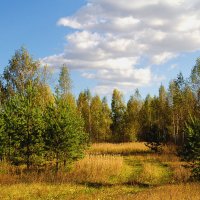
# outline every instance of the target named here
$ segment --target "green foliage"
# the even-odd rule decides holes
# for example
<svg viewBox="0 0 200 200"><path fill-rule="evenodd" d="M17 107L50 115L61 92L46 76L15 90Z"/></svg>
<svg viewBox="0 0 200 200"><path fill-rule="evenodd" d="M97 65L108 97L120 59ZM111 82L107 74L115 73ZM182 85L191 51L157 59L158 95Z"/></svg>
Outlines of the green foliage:
<svg viewBox="0 0 200 200"><path fill-rule="evenodd" d="M28 169L32 164L34 164L39 160L42 155L44 145L42 136L44 129L43 115L39 107L35 106L35 100L37 92L33 87L29 86L26 91L26 95L17 94L12 97L8 101L5 106L4 114L5 126L5 131L9 138L7 147L10 160L16 164L26 164Z"/></svg>
<svg viewBox="0 0 200 200"><path fill-rule="evenodd" d="M62 67L59 79L59 94L55 99L53 96L49 86L47 84L47 68L45 67L42 72L39 68L39 62L33 60L26 49L22 48L17 51L10 61L8 66L4 71L1 91L5 90L7 95L7 100L1 109L0 118L0 139L1 147L0 152L1 156L6 155L13 164L26 164L28 169L32 164L42 164L42 162L48 158L49 154L53 153L56 157L57 161L68 159L69 162L82 156L84 150L87 142L87 136L83 130L84 123L77 110L75 100L70 91L71 87L71 81L67 67Z"/></svg>
<svg viewBox="0 0 200 200"><path fill-rule="evenodd" d="M153 122L152 118L153 114L152 103L152 97L149 95L147 95L143 103L142 107L140 111L139 116L141 127L141 131L139 136L140 140L144 140L145 141L147 139L148 135L148 133L151 127Z"/></svg>
<svg viewBox="0 0 200 200"><path fill-rule="evenodd" d="M102 134L103 132L102 139L104 141L109 141L111 137L111 131L110 127L112 123L111 115L111 111L108 105L106 97L105 96L102 100L102 109L101 124Z"/></svg>
<svg viewBox="0 0 200 200"><path fill-rule="evenodd" d="M9 62L9 64L5 69L3 74L3 78L5 82L5 88L7 95L8 96L12 95L16 93L21 93L25 92L27 87L31 84L37 84L39 78L37 73L39 68L39 63L38 61L34 61L26 49L22 47L21 49L17 50L12 58Z"/></svg>
<svg viewBox="0 0 200 200"><path fill-rule="evenodd" d="M7 135L5 131L5 123L3 115L3 109L1 105L0 108L0 159L3 159L5 157L6 153L6 143L8 140Z"/></svg>
<svg viewBox="0 0 200 200"><path fill-rule="evenodd" d="M106 141L109 139L110 135L110 126L111 122L110 111L105 98L102 102L98 95L97 95L92 98L90 107L91 111L91 141L94 142L99 142Z"/></svg>
<svg viewBox="0 0 200 200"><path fill-rule="evenodd" d="M39 62L34 60L30 55L26 49L22 48L15 52L8 65L0 77L0 158L10 159L13 163L18 164L26 163L28 168L32 165L42 163L44 159L57 164L57 170L60 163L70 162L82 156L83 152L87 145L88 139L87 132L91 142L101 142L105 141L124 142L138 140L146 141L148 146L153 150L158 152L162 143L172 142L178 145L184 146L185 152L184 159L192 163L194 177L199 176L199 157L192 158L195 153L199 155L199 130L200 108L200 61L198 59L191 73L190 79L185 79L181 73L175 79L170 82L168 91L161 85L159 89L159 96L152 97L149 95L143 100L141 100L138 89L130 98L126 105L121 92L116 89L112 93L111 110L108 105L106 99L101 100L98 95L93 97L88 89L80 93L77 103L71 91L71 81L69 72L67 67L63 65L60 73L55 97L47 81L48 75L47 66L42 68ZM195 117L193 120L188 122L186 128L184 129L185 124L188 120L190 115Z"/></svg>
<svg viewBox="0 0 200 200"><path fill-rule="evenodd" d="M168 117L166 111L168 111L168 107L167 103L166 94L163 86L160 87L159 97L153 97L153 98L149 95L148 94L143 105L141 109L140 113L141 133L140 138L145 141L146 141L146 145L152 150L156 152L160 152L162 143L166 142L168 133L167 127L168 125Z"/></svg>
<svg viewBox="0 0 200 200"><path fill-rule="evenodd" d="M134 95L130 97L129 102L128 100L127 107L125 117L125 131L126 137L128 141L134 141L138 140L138 133L140 132L141 126L139 122L139 115L141 108L142 104L141 97L139 93L139 90L136 90Z"/></svg>
<svg viewBox="0 0 200 200"><path fill-rule="evenodd" d="M89 89L86 90L80 93L77 101L77 105L78 109L81 114L81 115L84 120L84 124L85 130L88 134L89 132L90 139L91 137L92 132L91 127L91 107L90 109L91 101L92 97Z"/></svg>
<svg viewBox="0 0 200 200"><path fill-rule="evenodd" d="M68 163L83 156L83 152L87 145L87 135L84 131L84 123L76 109L70 106L65 100L61 98L55 97L55 103L48 106L45 115L45 119L46 127L44 137L46 150L51 154L53 154L53 156L56 160L56 172L59 168L59 162L67 160Z"/></svg>
<svg viewBox="0 0 200 200"><path fill-rule="evenodd" d="M150 129L147 133L146 140L144 141L146 141L145 145L151 149L153 151L157 153L161 152L162 148L161 150L161 146L163 142L162 134L161 136L159 133L158 126L155 124L153 124Z"/></svg>
<svg viewBox="0 0 200 200"><path fill-rule="evenodd" d="M192 175L194 179L200 180L200 119L196 118L191 118L191 119L186 125L184 131L185 136L186 134L186 138L185 143L180 153L183 159L189 162L190 162L190 166L192 171Z"/></svg>
<svg viewBox="0 0 200 200"><path fill-rule="evenodd" d="M102 108L102 104L101 100L99 96L94 96L91 101L91 132L91 141L94 142L98 142L102 140L102 138L105 134L101 128L102 128L102 124L101 122L103 114L102 112L103 112Z"/></svg>
<svg viewBox="0 0 200 200"><path fill-rule="evenodd" d="M71 92L72 82L70 76L69 71L67 67L68 66L63 65L61 69L61 71L59 77L59 91L61 95L65 95L70 93Z"/></svg>
<svg viewBox="0 0 200 200"><path fill-rule="evenodd" d="M111 128L113 136L113 141L118 142L124 142L127 140L124 129L125 125L125 117L126 107L124 102L122 93L116 89L113 90L111 106L112 114L112 123Z"/></svg>

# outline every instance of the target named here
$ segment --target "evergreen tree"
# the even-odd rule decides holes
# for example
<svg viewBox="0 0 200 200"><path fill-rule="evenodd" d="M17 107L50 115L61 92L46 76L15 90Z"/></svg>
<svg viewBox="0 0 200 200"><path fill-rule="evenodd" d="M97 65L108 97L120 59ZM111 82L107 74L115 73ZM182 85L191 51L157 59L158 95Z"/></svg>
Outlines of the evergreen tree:
<svg viewBox="0 0 200 200"><path fill-rule="evenodd" d="M11 161L15 164L23 164L23 163L27 165L28 170L32 164L36 164L42 161L42 157L43 149L44 145L42 135L43 135L44 127L43 115L40 108L35 105L35 99L37 95L37 90L30 85L26 90L26 94L16 94L6 103L4 113L5 127L5 131L8 136L8 145L9 157Z"/></svg>
<svg viewBox="0 0 200 200"><path fill-rule="evenodd" d="M180 154L185 161L189 162L192 173L192 177L198 180L200 180L200 119L196 118L191 118L186 125L184 131L186 137L185 142L183 146L182 150Z"/></svg>
<svg viewBox="0 0 200 200"><path fill-rule="evenodd" d="M72 81L70 77L69 71L67 67L68 66L63 65L61 69L61 71L59 77L59 90L60 94L65 96L66 95L70 93L71 93L72 83Z"/></svg>
<svg viewBox="0 0 200 200"><path fill-rule="evenodd" d="M53 156L56 160L56 173L59 169L60 161L67 161L68 164L74 160L79 158L83 156L83 152L87 145L87 135L84 131L84 125L83 121L78 112L65 102L65 98L59 98L57 95L55 98L55 103L48 106L46 112L45 117L45 121L47 126L45 132L44 138L45 142L45 147L47 151L53 154Z"/></svg>

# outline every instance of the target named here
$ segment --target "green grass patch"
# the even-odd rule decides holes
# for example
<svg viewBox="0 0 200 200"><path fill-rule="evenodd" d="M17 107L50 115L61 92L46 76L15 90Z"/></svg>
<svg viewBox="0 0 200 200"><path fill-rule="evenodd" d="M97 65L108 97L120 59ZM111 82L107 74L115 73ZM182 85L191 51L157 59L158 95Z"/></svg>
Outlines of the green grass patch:
<svg viewBox="0 0 200 200"><path fill-rule="evenodd" d="M170 169L167 165L155 160L150 160L142 161L137 159L137 157L127 157L125 160L128 165L132 167L132 174L131 172L127 182L133 185L135 184L147 186L160 185L169 182L171 177L171 173Z"/></svg>

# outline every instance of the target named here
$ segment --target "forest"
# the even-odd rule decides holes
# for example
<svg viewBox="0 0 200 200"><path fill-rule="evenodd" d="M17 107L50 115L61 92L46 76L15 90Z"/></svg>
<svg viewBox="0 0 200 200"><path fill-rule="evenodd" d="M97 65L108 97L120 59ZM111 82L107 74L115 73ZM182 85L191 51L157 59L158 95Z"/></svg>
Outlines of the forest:
<svg viewBox="0 0 200 200"><path fill-rule="evenodd" d="M69 171L73 168L73 164L78 162L93 152L99 154L101 148L104 149L108 144L108 150L113 144L116 149L121 145L142 144L145 152L150 152L159 156L168 148L175 147L174 153L180 161L186 163L190 171L190 180L196 181L200 180L200 59L197 59L189 77L183 77L182 72L171 80L167 88L160 84L158 96L147 95L143 100L138 88L126 103L123 94L123 93L116 88L112 94L111 105L108 104L106 97L101 98L98 94L92 95L89 89L82 91L76 99L72 92L72 82L68 67L64 65L60 67L59 78L55 88L50 85L48 80L50 75L48 66L42 66L38 60L34 60L27 50L23 47L16 51L1 75L0 84L0 155L1 163L7 163L11 168L15 167L19 170L21 166L25 166L24 169L27 174L33 172L42 173L46 169L50 170L52 174L59 175L59 173ZM126 153L117 152L117 154L125 155ZM132 180L132 184L136 183ZM141 153L142 150L137 150Z"/></svg>

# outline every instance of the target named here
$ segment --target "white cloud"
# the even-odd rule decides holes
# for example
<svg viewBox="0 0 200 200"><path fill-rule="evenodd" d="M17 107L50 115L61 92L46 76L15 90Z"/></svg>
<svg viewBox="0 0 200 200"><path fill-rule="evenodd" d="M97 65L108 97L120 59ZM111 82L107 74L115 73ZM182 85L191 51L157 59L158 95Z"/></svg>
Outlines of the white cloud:
<svg viewBox="0 0 200 200"><path fill-rule="evenodd" d="M80 29L82 27L81 24L76 21L76 19L70 18L62 18L56 23L61 26L65 26L70 27L76 29Z"/></svg>
<svg viewBox="0 0 200 200"><path fill-rule="evenodd" d="M153 56L152 59L153 63L158 64L156 65L162 64L174 57L177 56L172 53L168 52L164 52Z"/></svg>
<svg viewBox="0 0 200 200"><path fill-rule="evenodd" d="M42 61L51 65L58 66L64 63L73 69L81 69L86 71L81 75L86 78L98 80L98 85L96 88L100 91L109 91L116 86L126 91L124 88L145 86L161 80L152 71L152 67L141 66L141 61L144 57L148 59L149 65L157 65L165 63L171 59L178 56L183 52L192 52L200 49L200 4L199 0L131 0L88 0L88 4L79 9L73 16L64 17L58 20L57 25L64 26L75 30L66 36L66 46L62 54L45 57ZM94 71L89 73L87 70Z"/></svg>

